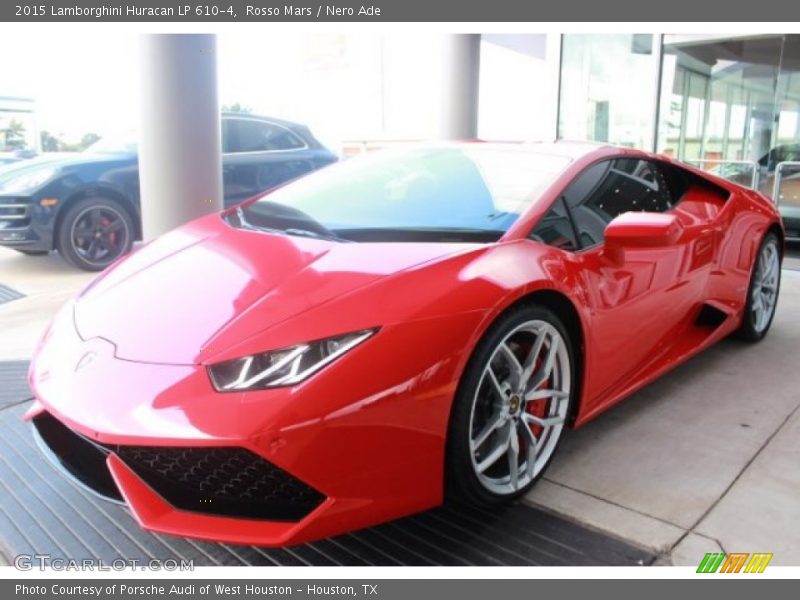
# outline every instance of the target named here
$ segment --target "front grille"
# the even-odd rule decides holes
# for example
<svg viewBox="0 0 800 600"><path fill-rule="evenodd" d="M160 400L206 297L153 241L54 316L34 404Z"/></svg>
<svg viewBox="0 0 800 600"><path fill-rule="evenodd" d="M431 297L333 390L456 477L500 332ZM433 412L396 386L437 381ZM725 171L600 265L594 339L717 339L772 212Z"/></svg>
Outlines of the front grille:
<svg viewBox="0 0 800 600"><path fill-rule="evenodd" d="M30 223L29 205L29 198L3 197L0 200L0 223L4 224L6 228L20 228L28 226Z"/></svg>
<svg viewBox="0 0 800 600"><path fill-rule="evenodd" d="M118 499L119 493L105 464L105 455L112 451L138 476L171 505L177 509L220 516L281 521L296 521L306 516L324 500L323 495L285 471L245 449L236 447L170 447L98 445L73 432L50 415L43 415L34 419L36 429L58 461L73 477L102 495L114 498L107 488L109 480ZM57 435L42 435L43 431L56 430Z"/></svg>

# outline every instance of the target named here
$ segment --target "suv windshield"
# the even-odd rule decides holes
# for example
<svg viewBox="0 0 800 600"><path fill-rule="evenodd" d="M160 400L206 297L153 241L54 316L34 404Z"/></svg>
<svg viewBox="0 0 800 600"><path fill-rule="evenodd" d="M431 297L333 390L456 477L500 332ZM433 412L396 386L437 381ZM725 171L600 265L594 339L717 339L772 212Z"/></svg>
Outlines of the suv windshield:
<svg viewBox="0 0 800 600"><path fill-rule="evenodd" d="M427 147L379 152L347 160L299 179L264 196L255 202L240 209L234 218L237 226L348 241L468 241L487 242L499 239L538 196L568 164L568 158L535 153L522 148L500 148L477 144L465 147Z"/></svg>

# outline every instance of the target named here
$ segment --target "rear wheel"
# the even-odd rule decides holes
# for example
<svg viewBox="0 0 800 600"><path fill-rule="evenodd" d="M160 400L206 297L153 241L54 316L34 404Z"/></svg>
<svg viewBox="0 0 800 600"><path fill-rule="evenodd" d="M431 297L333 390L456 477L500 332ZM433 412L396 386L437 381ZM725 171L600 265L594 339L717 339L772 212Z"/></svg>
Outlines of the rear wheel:
<svg viewBox="0 0 800 600"><path fill-rule="evenodd" d="M781 253L778 237L770 231L765 237L761 245L754 265L748 290L748 295L741 326L737 333L740 338L750 342L760 341L767 333L774 317L780 287L781 269Z"/></svg>
<svg viewBox="0 0 800 600"><path fill-rule="evenodd" d="M61 222L58 233L58 251L67 261L80 268L89 271L100 271L127 253L132 247L134 232L133 220L123 205L116 200L103 197L91 197L80 200L68 209Z"/></svg>
<svg viewBox="0 0 800 600"><path fill-rule="evenodd" d="M447 473L447 494L449 499L487 506L505 503L525 493L544 472L552 459L568 417L574 388L574 357L570 339L561 321L553 311L541 306L525 306L513 310L499 319L480 343L470 361L457 392L448 434Z"/></svg>

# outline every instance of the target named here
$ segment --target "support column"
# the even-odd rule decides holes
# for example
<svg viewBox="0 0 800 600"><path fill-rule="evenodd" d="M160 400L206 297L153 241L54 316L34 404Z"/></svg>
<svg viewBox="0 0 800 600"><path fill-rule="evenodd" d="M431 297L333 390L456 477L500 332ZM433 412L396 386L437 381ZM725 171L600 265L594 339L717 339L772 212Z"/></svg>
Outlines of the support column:
<svg viewBox="0 0 800 600"><path fill-rule="evenodd" d="M222 209L221 125L217 86L216 36L211 34L150 34L143 36L141 44L142 79L141 88L142 95L139 140L139 170L143 231L144 240L150 240L194 218Z"/></svg>
<svg viewBox="0 0 800 600"><path fill-rule="evenodd" d="M443 62L442 97L439 138L453 140L473 139L477 137L479 89L480 55L480 44L481 36L477 34L455 34L446 36L443 46Z"/></svg>

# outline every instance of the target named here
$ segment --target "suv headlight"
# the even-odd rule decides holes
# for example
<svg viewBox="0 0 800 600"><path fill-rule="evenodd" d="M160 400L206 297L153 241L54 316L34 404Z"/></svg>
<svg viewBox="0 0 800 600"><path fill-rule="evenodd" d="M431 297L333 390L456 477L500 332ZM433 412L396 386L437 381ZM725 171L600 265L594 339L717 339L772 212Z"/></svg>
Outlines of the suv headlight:
<svg viewBox="0 0 800 600"><path fill-rule="evenodd" d="M312 375L376 333L378 328L368 329L253 355L219 363L208 367L210 378L216 390L220 392L236 392L290 386L301 382Z"/></svg>

